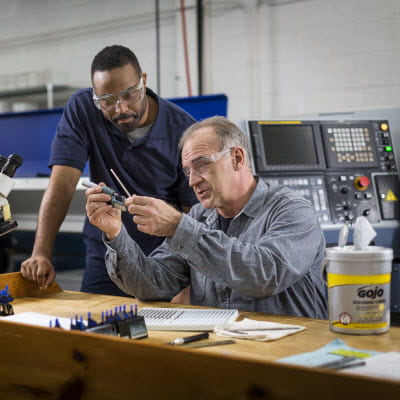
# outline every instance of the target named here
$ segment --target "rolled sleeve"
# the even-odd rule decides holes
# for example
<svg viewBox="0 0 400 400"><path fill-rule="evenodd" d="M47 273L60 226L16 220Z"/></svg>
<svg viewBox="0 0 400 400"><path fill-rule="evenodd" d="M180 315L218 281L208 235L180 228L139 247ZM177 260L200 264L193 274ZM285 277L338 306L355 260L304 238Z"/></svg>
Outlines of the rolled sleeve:
<svg viewBox="0 0 400 400"><path fill-rule="evenodd" d="M147 301L168 301L180 291L189 284L189 275L187 266L183 258L171 252L165 244L161 245L148 256L146 256L135 241L131 239L123 225L120 234L113 240L107 241L103 234L103 238L106 248L106 254L105 258L107 271L110 277L119 288L125 292Z"/></svg>
<svg viewBox="0 0 400 400"><path fill-rule="evenodd" d="M119 269L125 270L130 267L124 261L124 254L126 253L127 245L128 240L133 243L132 239L129 236L123 224L122 228L118 236L112 240L108 241L104 233L103 234L103 242L106 247L106 253L105 258L107 271L110 278L121 288L122 282L122 275Z"/></svg>

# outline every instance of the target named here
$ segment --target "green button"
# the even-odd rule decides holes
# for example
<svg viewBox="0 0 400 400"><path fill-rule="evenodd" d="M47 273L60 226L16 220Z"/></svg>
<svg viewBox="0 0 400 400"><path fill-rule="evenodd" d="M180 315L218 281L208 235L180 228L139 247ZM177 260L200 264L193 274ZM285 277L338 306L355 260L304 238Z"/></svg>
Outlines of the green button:
<svg viewBox="0 0 400 400"><path fill-rule="evenodd" d="M392 146L385 146L385 150L386 152L390 152L394 150L393 149Z"/></svg>

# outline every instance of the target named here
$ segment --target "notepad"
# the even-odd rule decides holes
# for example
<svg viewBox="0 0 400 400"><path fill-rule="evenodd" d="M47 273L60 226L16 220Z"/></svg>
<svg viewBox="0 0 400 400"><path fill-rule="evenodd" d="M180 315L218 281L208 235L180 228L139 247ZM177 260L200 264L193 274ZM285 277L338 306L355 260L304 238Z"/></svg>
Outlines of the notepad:
<svg viewBox="0 0 400 400"><path fill-rule="evenodd" d="M217 326L223 326L237 319L239 315L238 310L228 309L194 309L172 308L158 308L144 307L137 313L145 318L146 326L148 330L182 331L212 331Z"/></svg>

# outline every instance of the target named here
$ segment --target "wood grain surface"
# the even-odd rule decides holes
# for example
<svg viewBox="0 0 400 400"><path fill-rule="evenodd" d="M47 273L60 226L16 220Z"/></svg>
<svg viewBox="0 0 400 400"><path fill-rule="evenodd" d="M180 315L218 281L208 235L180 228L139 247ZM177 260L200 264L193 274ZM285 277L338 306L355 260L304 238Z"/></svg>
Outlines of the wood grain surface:
<svg viewBox="0 0 400 400"><path fill-rule="evenodd" d="M342 338L349 346L378 351L400 351L400 328L391 328L386 334L363 336L337 334L329 330L328 321L254 313L243 313L239 316L275 322L304 325L306 330L273 342L259 342L248 340L239 340L233 345L195 349L185 349L164 344L175 338L193 333L150 331L148 339L132 340L87 333L39 327L0 320L0 398L9 399L169 399L340 399L353 398L370 399L398 399L400 395L400 382L362 377L313 368L297 367L273 362L279 358L303 352L316 350L336 338ZM17 273L0 275L0 289L9 284L15 312L33 311L63 317L86 316L90 310L94 319L100 319L101 311L125 304L136 304L140 306L180 307L177 303L144 303L132 298L99 295L61 290L57 285L43 292L34 289ZM212 333L209 340L222 339Z"/></svg>

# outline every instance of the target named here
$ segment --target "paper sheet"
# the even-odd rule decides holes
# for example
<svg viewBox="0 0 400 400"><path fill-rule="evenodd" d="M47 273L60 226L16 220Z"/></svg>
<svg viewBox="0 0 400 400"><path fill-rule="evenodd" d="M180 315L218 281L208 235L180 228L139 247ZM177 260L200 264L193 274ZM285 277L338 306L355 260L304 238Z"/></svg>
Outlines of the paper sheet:
<svg viewBox="0 0 400 400"><path fill-rule="evenodd" d="M316 351L298 354L277 360L279 362L314 367L325 363L342 359L344 355L350 356L352 355L362 359L381 354L381 353L373 351L358 349L348 346L342 339L336 339Z"/></svg>
<svg viewBox="0 0 400 400"><path fill-rule="evenodd" d="M55 316L44 314L32 312L24 312L22 313L16 314L4 317L1 319L32 325L47 327L49 327L51 322L54 328L56 318L60 322L61 328L69 330L71 325L71 320L68 318L63 318Z"/></svg>
<svg viewBox="0 0 400 400"><path fill-rule="evenodd" d="M260 341L267 341L276 340L292 334L296 333L305 329L305 327L299 325L283 324L265 321L260 321L246 318L238 322L232 322L225 326L218 326L213 330L218 336L222 336L243 339L250 339Z"/></svg>
<svg viewBox="0 0 400 400"><path fill-rule="evenodd" d="M368 376L380 378L396 380L400 381L400 352L389 352L371 357L365 360L366 364L363 366L343 370L343 372L348 373Z"/></svg>

